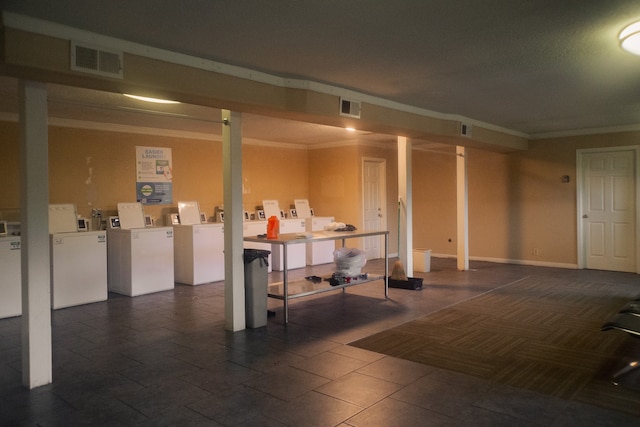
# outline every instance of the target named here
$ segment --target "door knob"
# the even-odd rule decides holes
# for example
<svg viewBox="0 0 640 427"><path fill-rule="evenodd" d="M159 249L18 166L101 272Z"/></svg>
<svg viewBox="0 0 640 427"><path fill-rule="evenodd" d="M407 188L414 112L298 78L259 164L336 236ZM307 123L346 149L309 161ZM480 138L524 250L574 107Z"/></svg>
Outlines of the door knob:
<svg viewBox="0 0 640 427"><path fill-rule="evenodd" d="M587 213L586 215L585 213L582 217L583 219L587 219L588 217Z"/></svg>

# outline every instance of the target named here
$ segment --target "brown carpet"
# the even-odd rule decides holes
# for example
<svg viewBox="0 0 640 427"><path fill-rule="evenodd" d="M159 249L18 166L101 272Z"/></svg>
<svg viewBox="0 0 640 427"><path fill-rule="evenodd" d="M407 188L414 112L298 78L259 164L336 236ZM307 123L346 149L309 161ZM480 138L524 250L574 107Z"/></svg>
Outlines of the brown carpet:
<svg viewBox="0 0 640 427"><path fill-rule="evenodd" d="M614 284L529 277L405 324L351 343L357 347L404 359L475 376L488 380L531 390L561 398L579 401L634 414L640 416L640 391L627 387L616 387L610 383L611 375L631 359L640 359L640 341L620 331L601 332L600 327L631 299L640 295L640 287L620 286Z"/></svg>

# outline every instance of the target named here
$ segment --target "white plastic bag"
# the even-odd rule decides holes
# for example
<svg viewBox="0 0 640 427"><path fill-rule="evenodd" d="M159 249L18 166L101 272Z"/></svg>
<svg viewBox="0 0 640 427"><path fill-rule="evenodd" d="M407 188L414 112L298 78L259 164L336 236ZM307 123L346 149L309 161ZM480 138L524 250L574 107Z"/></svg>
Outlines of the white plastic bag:
<svg viewBox="0 0 640 427"><path fill-rule="evenodd" d="M337 222L334 221L327 224L322 228L327 231L334 231L338 229L344 228L346 225L345 223Z"/></svg>
<svg viewBox="0 0 640 427"><path fill-rule="evenodd" d="M343 247L334 251L334 261L336 265L336 274L348 277L354 277L360 275L362 267L366 264L366 255L361 249Z"/></svg>

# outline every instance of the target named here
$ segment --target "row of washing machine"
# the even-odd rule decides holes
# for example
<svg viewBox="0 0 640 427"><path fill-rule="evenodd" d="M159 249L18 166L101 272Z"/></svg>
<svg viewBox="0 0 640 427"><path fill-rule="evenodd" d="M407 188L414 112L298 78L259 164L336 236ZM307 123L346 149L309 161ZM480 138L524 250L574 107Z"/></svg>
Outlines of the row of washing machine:
<svg viewBox="0 0 640 427"><path fill-rule="evenodd" d="M171 289L174 285L173 278L174 261L173 256L173 227L167 227L136 229L119 229L95 231L70 231L50 234L51 308L58 309L107 300L109 291L131 296ZM0 269L3 273L0 279L0 318L17 316L22 314L21 281L21 239L19 235L0 238Z"/></svg>
<svg viewBox="0 0 640 427"><path fill-rule="evenodd" d="M333 254L335 247L335 242L331 241L325 241L292 246L288 251L287 264L288 269L293 269L305 267L307 265L318 265L333 262ZM334 217L313 217L305 219L279 219L279 230L281 234L298 233L305 233L324 230L324 226L334 221ZM265 243L257 243L249 242L245 243L245 248L261 249L271 251L269 258L269 271L273 270L282 271L284 263L282 245L273 245L266 240ZM244 222L243 232L244 236L254 236L266 233L266 229L267 221Z"/></svg>
<svg viewBox="0 0 640 427"><path fill-rule="evenodd" d="M221 222L192 225L174 225L174 233L176 253L175 258L175 281L184 284L195 285L217 281L224 279L224 236ZM288 251L287 264L288 269L293 269L333 262L333 254L336 244L332 241L310 243L303 245L295 245L295 249ZM280 233L303 233L323 230L325 225L334 221L334 217L314 217L305 219L286 219L280 220ZM262 249L270 251L268 271L282 271L284 263L281 245L273 245L265 239L265 243L245 242L243 247L253 249ZM243 223L243 236L256 236L266 233L267 221L249 221Z"/></svg>
<svg viewBox="0 0 640 427"><path fill-rule="evenodd" d="M131 296L135 296L172 289L175 282L190 285L196 285L224 280L224 231L222 222L191 225L176 225L172 227L153 227L74 232L60 232L50 234L51 273L51 294L52 308L56 309L106 300L109 291ZM0 318L21 315L21 245L20 236L0 237ZM334 241L295 246L295 250L288 251L288 269L333 262ZM312 217L314 218L281 220L280 233L295 233L322 230L325 224L334 220L330 217ZM280 245L246 243L244 247L266 249L272 252L270 265L275 271L282 270L282 249ZM266 221L251 221L243 223L245 237L266 233Z"/></svg>

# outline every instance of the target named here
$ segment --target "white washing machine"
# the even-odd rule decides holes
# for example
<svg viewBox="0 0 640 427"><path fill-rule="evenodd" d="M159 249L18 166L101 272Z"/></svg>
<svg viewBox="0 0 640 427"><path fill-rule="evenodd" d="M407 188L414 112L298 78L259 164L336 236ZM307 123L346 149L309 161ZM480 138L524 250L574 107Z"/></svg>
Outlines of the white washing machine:
<svg viewBox="0 0 640 427"><path fill-rule="evenodd" d="M266 236L267 226L267 221L249 221L243 223L243 236L255 236L263 234ZM265 243L244 242L244 248L266 250L272 252L272 246L265 237ZM272 271L272 253L268 257L268 272Z"/></svg>
<svg viewBox="0 0 640 427"><path fill-rule="evenodd" d="M130 296L134 296L174 289L174 252L173 227L146 227L145 217L142 204L138 202L123 202L118 204L118 220L111 223L111 227L108 231L108 283L110 291Z"/></svg>
<svg viewBox="0 0 640 427"><path fill-rule="evenodd" d="M306 246L306 264L311 266L316 265L330 263L334 262L333 255L335 248L335 241L322 241L320 242L308 243ZM305 219L306 227L306 232L315 232L324 230L324 226L334 221L334 217L311 217Z"/></svg>
<svg viewBox="0 0 640 427"><path fill-rule="evenodd" d="M294 245L289 245L287 249L287 266L288 270L306 267L306 244L296 244ZM282 219L279 221L280 225L280 234L301 233L305 233L306 230L305 219ZM272 245L272 252L273 270L280 271L284 270L283 259L283 249L282 245Z"/></svg>
<svg viewBox="0 0 640 427"><path fill-rule="evenodd" d="M150 228L108 229L108 287L110 291L130 296L134 296L174 289L174 252L173 227L148 227Z"/></svg>
<svg viewBox="0 0 640 427"><path fill-rule="evenodd" d="M174 225L174 255L175 281L182 284L195 285L223 280L224 276L224 235L222 223L208 223L206 224L182 225Z"/></svg>
<svg viewBox="0 0 640 427"><path fill-rule="evenodd" d="M0 318L19 316L22 314L21 306L21 238L18 236L10 236L6 237L0 237Z"/></svg>
<svg viewBox="0 0 640 427"><path fill-rule="evenodd" d="M107 300L108 295L107 286L107 252L106 231L81 231L78 227L79 223L75 204L49 204L51 299L51 308L56 309Z"/></svg>
<svg viewBox="0 0 640 427"><path fill-rule="evenodd" d="M51 275L51 300L52 308L56 309L107 300L108 296L107 283L107 250L106 231L87 231L85 232L71 232L55 233L50 235Z"/></svg>

